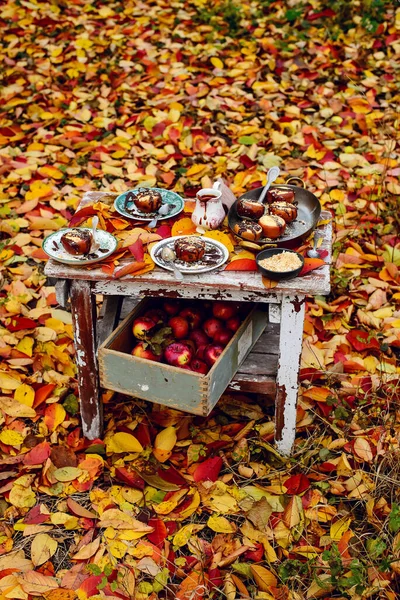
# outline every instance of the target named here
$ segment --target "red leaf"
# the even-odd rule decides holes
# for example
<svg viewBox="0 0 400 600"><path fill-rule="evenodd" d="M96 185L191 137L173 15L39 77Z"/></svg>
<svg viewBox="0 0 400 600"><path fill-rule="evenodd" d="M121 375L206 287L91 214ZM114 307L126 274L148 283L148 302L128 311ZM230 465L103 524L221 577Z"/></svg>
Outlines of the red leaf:
<svg viewBox="0 0 400 600"><path fill-rule="evenodd" d="M209 589L216 588L222 589L223 585L223 578L221 574L221 571L217 568L211 568L213 569L209 569L208 573L209 583Z"/></svg>
<svg viewBox="0 0 400 600"><path fill-rule="evenodd" d="M128 274L133 273L142 269L147 266L147 263L143 262L138 262L134 261L136 262L129 263L125 265L116 271L115 272L113 276L114 279L120 278Z"/></svg>
<svg viewBox="0 0 400 600"><path fill-rule="evenodd" d="M118 480L132 487L136 488L140 490L144 490L145 484L144 480L135 472L130 472L127 468L123 467L115 468L115 475Z"/></svg>
<svg viewBox="0 0 400 600"><path fill-rule="evenodd" d="M242 259L238 259L233 261L226 266L224 270L233 271L257 271L257 264L255 259L244 258Z"/></svg>
<svg viewBox="0 0 400 600"><path fill-rule="evenodd" d="M32 329L37 327L37 322L32 319L25 317L12 317L10 324L6 328L11 332L15 332L26 329Z"/></svg>
<svg viewBox="0 0 400 600"><path fill-rule="evenodd" d="M193 474L194 481L197 482L208 480L215 482L217 479L220 471L222 467L223 462L220 457L212 457L199 464Z"/></svg>
<svg viewBox="0 0 400 600"><path fill-rule="evenodd" d="M142 262L144 257L144 250L143 243L140 237L133 243L133 244L128 247L130 251L134 257L138 262Z"/></svg>
<svg viewBox="0 0 400 600"><path fill-rule="evenodd" d="M51 451L51 445L47 442L42 442L33 448L28 453L24 455L24 459L23 461L25 465L37 465L44 464L47 459L50 455Z"/></svg>
<svg viewBox="0 0 400 600"><path fill-rule="evenodd" d="M80 592L84 592L86 594L86 598L90 598L90 597L95 595L98 591L98 586L103 580L103 575L93 575L88 578L80 585L79 590Z"/></svg>
<svg viewBox="0 0 400 600"><path fill-rule="evenodd" d="M86 509L77 502L72 498L68 498L67 501L67 505L68 507L74 515L88 519L97 519L97 518L96 514Z"/></svg>
<svg viewBox="0 0 400 600"><path fill-rule="evenodd" d="M167 225L164 224L157 228L156 231L157 235L160 235L162 239L165 239L171 237L171 227Z"/></svg>
<svg viewBox="0 0 400 600"><path fill-rule="evenodd" d="M332 9L328 8L320 12L310 14L306 16L306 20L311 21L324 17L330 17L335 15L336 14Z"/></svg>
<svg viewBox="0 0 400 600"><path fill-rule="evenodd" d="M254 562L261 562L263 558L264 552L263 544L257 543L254 550L249 550L245 552L243 556L245 560L250 560Z"/></svg>
<svg viewBox="0 0 400 600"><path fill-rule="evenodd" d="M43 505L37 505L30 510L24 518L23 522L26 524L40 524L46 522L50 520L50 514L42 513L41 509Z"/></svg>
<svg viewBox="0 0 400 600"><path fill-rule="evenodd" d="M313 270L317 269L322 266L326 264L324 260L316 258L310 258L306 257L304 260L304 265L302 270L298 276L302 276Z"/></svg>
<svg viewBox="0 0 400 600"><path fill-rule="evenodd" d="M380 345L376 338L371 336L368 332L361 330L354 329L346 334L346 338L350 343L356 351L361 351L371 349L380 350Z"/></svg>
<svg viewBox="0 0 400 600"><path fill-rule="evenodd" d="M149 527L154 527L154 531L148 534L147 535L147 539L152 543L157 546L161 546L168 535L167 529L163 521L155 518L151 518L148 522Z"/></svg>
<svg viewBox="0 0 400 600"><path fill-rule="evenodd" d="M80 224L86 220L87 218L96 214L96 210L91 206L87 206L77 211L71 219L69 223L69 227L74 227Z"/></svg>
<svg viewBox="0 0 400 600"><path fill-rule="evenodd" d="M284 485L287 489L287 494L292 495L299 495L310 487L310 481L305 475L301 474L296 475L292 476L284 482Z"/></svg>
<svg viewBox="0 0 400 600"><path fill-rule="evenodd" d="M186 481L181 475L174 467L171 466L166 469L159 469L158 472L159 477L168 482L178 485L187 485Z"/></svg>
<svg viewBox="0 0 400 600"><path fill-rule="evenodd" d="M35 397L33 405L33 408L36 408L46 400L50 395L55 388L57 384L46 384L38 389L35 393Z"/></svg>

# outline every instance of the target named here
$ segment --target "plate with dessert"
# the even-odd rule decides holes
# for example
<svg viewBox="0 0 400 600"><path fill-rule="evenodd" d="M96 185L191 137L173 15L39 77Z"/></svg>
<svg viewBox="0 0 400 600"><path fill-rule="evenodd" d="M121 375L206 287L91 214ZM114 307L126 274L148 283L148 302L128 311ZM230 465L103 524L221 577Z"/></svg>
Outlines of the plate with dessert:
<svg viewBox="0 0 400 600"><path fill-rule="evenodd" d="M158 221L176 216L184 209L184 200L179 195L172 191L160 188L136 188L123 193L118 196L115 201L114 206L117 212L122 215L129 218L145 221L152 221L156 216Z"/></svg>
<svg viewBox="0 0 400 600"><path fill-rule="evenodd" d="M151 257L157 265L165 269L172 271L174 270L170 263L172 261L163 259L163 250L167 248L172 251L175 256L173 262L180 272L188 274L191 273L196 274L211 271L221 266L228 260L229 256L228 249L221 243L210 238L196 236L176 236L162 240L153 246L150 252Z"/></svg>
<svg viewBox="0 0 400 600"><path fill-rule="evenodd" d="M292 247L297 245L308 236L316 226L321 212L321 206L317 197L302 187L287 185L272 185L268 191L263 204L257 201L262 192L263 188L258 188L245 193L231 206L228 216L229 226L233 233L243 240L260 248L275 245L279 242L279 247Z"/></svg>
<svg viewBox="0 0 400 600"><path fill-rule="evenodd" d="M93 229L81 227L75 227L77 228L61 229L47 236L43 242L42 247L49 257L59 262L76 266L93 264L102 260L109 256L116 250L118 242L116 238L107 231L96 229L93 236Z"/></svg>

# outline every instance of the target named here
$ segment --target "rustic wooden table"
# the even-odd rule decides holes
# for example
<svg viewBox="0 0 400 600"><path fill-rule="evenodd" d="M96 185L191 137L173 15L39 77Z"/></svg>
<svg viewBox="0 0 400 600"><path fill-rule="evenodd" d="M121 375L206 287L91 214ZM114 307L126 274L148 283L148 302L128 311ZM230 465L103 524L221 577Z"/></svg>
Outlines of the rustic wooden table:
<svg viewBox="0 0 400 600"><path fill-rule="evenodd" d="M282 282L271 290L265 289L259 272L237 272L218 270L205 274L185 276L183 281L178 283L172 273L156 267L153 271L141 276L114 280L104 273L100 267L90 270L80 267L73 267L49 260L45 269L46 276L56 278L59 302L63 305L69 295L73 320L83 432L88 439L94 439L101 436L103 423L98 374L96 329L97 319L95 297L98 293L105 297L103 327L105 336L114 328L118 320L121 297L137 297L146 296L260 302L269 303L269 330L261 337L231 385L232 389L270 394L275 390L275 439L277 448L282 454L289 455L295 438L298 383L306 296L325 295L330 291L329 265L331 257L332 229L330 221L319 229L323 236L322 249L327 250L326 265L302 277ZM79 208L103 199L110 202L114 195L99 193L86 193ZM321 220L330 220L331 214L323 210Z"/></svg>

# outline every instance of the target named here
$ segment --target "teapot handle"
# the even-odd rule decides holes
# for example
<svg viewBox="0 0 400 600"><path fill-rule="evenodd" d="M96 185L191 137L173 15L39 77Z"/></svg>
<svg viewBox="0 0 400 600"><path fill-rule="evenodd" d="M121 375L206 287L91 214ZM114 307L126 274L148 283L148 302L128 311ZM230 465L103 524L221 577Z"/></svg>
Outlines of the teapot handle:
<svg viewBox="0 0 400 600"><path fill-rule="evenodd" d="M221 186L221 182L219 181L215 181L212 187L212 188L218 191L219 191Z"/></svg>

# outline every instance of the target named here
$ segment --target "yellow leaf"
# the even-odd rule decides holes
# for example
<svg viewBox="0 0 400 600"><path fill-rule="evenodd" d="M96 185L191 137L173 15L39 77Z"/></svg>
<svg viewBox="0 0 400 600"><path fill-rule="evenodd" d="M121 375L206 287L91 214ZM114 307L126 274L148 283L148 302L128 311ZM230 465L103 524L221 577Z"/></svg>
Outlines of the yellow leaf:
<svg viewBox="0 0 400 600"><path fill-rule="evenodd" d="M153 453L156 458L159 462L164 462L171 456L172 450L176 443L177 439L176 431L173 426L169 426L158 434L155 439Z"/></svg>
<svg viewBox="0 0 400 600"><path fill-rule="evenodd" d="M255 256L255 254L247 250L243 250L238 252L233 255L230 262L234 262L236 260L245 259L249 259L254 260Z"/></svg>
<svg viewBox="0 0 400 600"><path fill-rule="evenodd" d="M215 67L218 69L223 69L224 67L224 63L217 57L212 57L210 60L210 61L214 67Z"/></svg>
<svg viewBox="0 0 400 600"><path fill-rule="evenodd" d="M173 224L171 232L171 236L186 235L190 235L196 233L196 227L190 218L187 217L180 219Z"/></svg>
<svg viewBox="0 0 400 600"><path fill-rule="evenodd" d="M37 534L32 542L31 549L31 558L34 566L38 566L44 563L48 560L53 556L57 549L58 545L57 541L53 539L47 534Z"/></svg>
<svg viewBox="0 0 400 600"><path fill-rule="evenodd" d="M21 384L19 380L3 372L0 372L0 388L4 389L5 390L14 390L18 388Z"/></svg>
<svg viewBox="0 0 400 600"><path fill-rule="evenodd" d="M230 253L234 251L234 246L232 242L231 236L229 234L216 230L212 231L207 231L204 235L203 237L212 239L217 241L221 243L226 247L229 252Z"/></svg>
<svg viewBox="0 0 400 600"><path fill-rule="evenodd" d="M39 198L43 198L47 196L52 193L52 189L51 185L44 183L40 181L35 181L30 184L30 188L28 192L27 192L25 196L25 200L30 200Z"/></svg>
<svg viewBox="0 0 400 600"><path fill-rule="evenodd" d="M49 177L55 179L62 179L64 176L63 172L53 166L45 165L47 166L39 167L38 172L44 177Z"/></svg>
<svg viewBox="0 0 400 600"><path fill-rule="evenodd" d="M278 583L277 579L273 573L264 567L257 565L250 565L250 569L256 583L261 591L269 592L270 587L276 587Z"/></svg>
<svg viewBox="0 0 400 600"><path fill-rule="evenodd" d="M191 167L190 167L186 173L187 178L188 177L192 177L201 173L205 170L208 169L208 165L200 164L196 164Z"/></svg>
<svg viewBox="0 0 400 600"><path fill-rule="evenodd" d="M220 533L233 533L236 531L236 527L234 523L230 522L226 517L220 516L210 516L207 522L207 526L215 532Z"/></svg>
<svg viewBox="0 0 400 600"><path fill-rule="evenodd" d="M342 518L334 522L330 527L330 537L333 541L338 542L340 541L344 533L350 528L351 518L345 519L347 518Z"/></svg>
<svg viewBox="0 0 400 600"><path fill-rule="evenodd" d="M15 399L5 396L0 398L0 409L6 414L12 417L23 417L32 418L36 416L36 411L32 408L23 404L22 404Z"/></svg>
<svg viewBox="0 0 400 600"><path fill-rule="evenodd" d="M24 487L20 485L13 485L10 491L9 498L9 502L14 506L21 508L28 508L33 507L36 503L36 498L35 494L30 486Z"/></svg>
<svg viewBox="0 0 400 600"><path fill-rule="evenodd" d="M367 462L372 462L373 458L373 455L371 447L368 441L365 438L359 437L354 441L354 450L355 454Z"/></svg>
<svg viewBox="0 0 400 600"><path fill-rule="evenodd" d="M34 339L28 336L26 336L17 344L16 349L30 357L31 357L33 352L32 353L34 343Z"/></svg>
<svg viewBox="0 0 400 600"><path fill-rule="evenodd" d="M91 558L97 551L100 545L100 537L96 538L96 539L82 547L76 554L72 556L73 561L74 560L85 560Z"/></svg>
<svg viewBox="0 0 400 600"><path fill-rule="evenodd" d="M331 190L329 193L331 199L336 201L341 202L345 199L345 193L343 190L337 189L333 189L335 190Z"/></svg>
<svg viewBox="0 0 400 600"><path fill-rule="evenodd" d="M55 470L53 474L57 481L63 482L67 482L72 481L77 478L82 474L82 470L76 467L62 467Z"/></svg>
<svg viewBox="0 0 400 600"><path fill-rule="evenodd" d="M153 531L153 528L136 519L130 515L125 513L118 509L113 508L105 511L101 516L98 526L103 528L110 527L114 529L129 530L143 534Z"/></svg>
<svg viewBox="0 0 400 600"><path fill-rule="evenodd" d="M20 403L25 405L32 408L35 397L35 392L32 387L26 384L21 384L15 391L14 395L14 399Z"/></svg>
<svg viewBox="0 0 400 600"><path fill-rule="evenodd" d="M14 446L18 446L22 444L24 438L23 437L19 432L11 430L5 429L3 429L0 433L0 441L5 444L7 445Z"/></svg>
<svg viewBox="0 0 400 600"><path fill-rule="evenodd" d="M186 519L194 513L199 506L200 504L200 500L201 500L199 492L196 490L190 503L185 509L180 511L175 517L175 520L179 520L180 521Z"/></svg>
<svg viewBox="0 0 400 600"><path fill-rule="evenodd" d="M135 437L131 434L123 432L117 432L108 439L106 443L107 452L112 453L139 452L143 452L143 447Z"/></svg>
<svg viewBox="0 0 400 600"><path fill-rule="evenodd" d="M128 549L128 545L118 540L112 540L107 546L108 551L116 558L121 559L125 554Z"/></svg>
<svg viewBox="0 0 400 600"><path fill-rule="evenodd" d="M291 529L297 526L301 521L303 517L304 519L302 504L300 497L296 496L292 496L284 511L282 515L282 519L285 524Z"/></svg>
<svg viewBox="0 0 400 600"><path fill-rule="evenodd" d="M68 530L72 530L78 528L79 524L77 517L72 516L69 514L58 511L58 512L50 514L50 518L52 525L64 526Z"/></svg>
<svg viewBox="0 0 400 600"><path fill-rule="evenodd" d="M193 535L194 529L197 526L193 523L184 526L174 535L173 544L176 549L180 548L187 544L187 543Z"/></svg>

